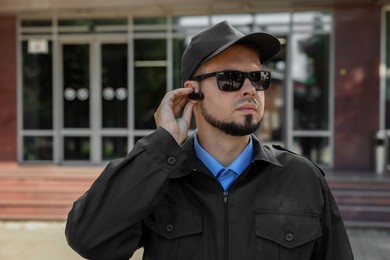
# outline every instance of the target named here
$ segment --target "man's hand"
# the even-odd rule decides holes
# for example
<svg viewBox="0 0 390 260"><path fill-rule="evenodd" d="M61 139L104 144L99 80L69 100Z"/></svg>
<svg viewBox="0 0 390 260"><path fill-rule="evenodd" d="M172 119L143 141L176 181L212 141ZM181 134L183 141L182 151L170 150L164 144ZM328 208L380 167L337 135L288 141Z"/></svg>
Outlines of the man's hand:
<svg viewBox="0 0 390 260"><path fill-rule="evenodd" d="M157 110L154 115L157 127L162 127L170 133L179 145L186 139L190 125L192 114L194 104L188 100L188 95L194 91L192 88L180 88L169 92L165 95L160 104ZM180 113L182 110L182 114L180 118L176 118Z"/></svg>

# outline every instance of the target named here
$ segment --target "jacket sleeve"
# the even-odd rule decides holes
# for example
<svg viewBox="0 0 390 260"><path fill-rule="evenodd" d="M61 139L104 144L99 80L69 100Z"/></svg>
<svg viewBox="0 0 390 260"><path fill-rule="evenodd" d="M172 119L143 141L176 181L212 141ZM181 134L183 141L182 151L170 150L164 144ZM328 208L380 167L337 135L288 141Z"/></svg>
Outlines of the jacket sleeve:
<svg viewBox="0 0 390 260"><path fill-rule="evenodd" d="M74 203L67 220L65 234L69 245L82 256L89 259L129 259L137 248L142 247L142 228L141 221L152 212L163 196L167 187L170 178L180 177L183 173L186 157L171 135L164 128L159 128L152 134L138 141L130 153L124 158L110 162L101 174L92 185L89 190Z"/></svg>
<svg viewBox="0 0 390 260"><path fill-rule="evenodd" d="M321 176L320 180L321 184L324 201L324 206L322 215L321 219L322 229L322 237L318 241L316 253L316 257L311 258L314 260L352 260L354 259L349 239L342 219L336 202L324 178Z"/></svg>

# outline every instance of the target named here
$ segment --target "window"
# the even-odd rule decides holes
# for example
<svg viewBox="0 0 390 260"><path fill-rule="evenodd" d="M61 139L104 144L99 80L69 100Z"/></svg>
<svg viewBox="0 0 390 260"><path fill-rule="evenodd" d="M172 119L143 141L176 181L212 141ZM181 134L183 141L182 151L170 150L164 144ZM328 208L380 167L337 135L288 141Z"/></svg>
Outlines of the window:
<svg viewBox="0 0 390 260"><path fill-rule="evenodd" d="M390 129L390 48L389 44L390 40L390 11L387 11L385 15L385 29L386 27L385 36L385 42L386 40L385 49L385 62L386 66L385 75L385 112L385 129Z"/></svg>
<svg viewBox="0 0 390 260"><path fill-rule="evenodd" d="M53 94L52 77L53 73L52 68L52 45L50 41L45 40L35 41L37 40L22 41L22 53L23 57L22 61L23 87L23 129L53 129Z"/></svg>
<svg viewBox="0 0 390 260"><path fill-rule="evenodd" d="M134 41L134 51L135 55L134 59L135 66L134 71L135 81L134 79L135 91L135 125L136 129L155 129L156 127L154 120L154 113L166 91L167 74L166 73L167 68L166 43L165 39L138 39Z"/></svg>
<svg viewBox="0 0 390 260"><path fill-rule="evenodd" d="M309 11L302 12L220 14L167 17L99 18L22 19L20 24L21 74L22 89L21 96L22 125L18 131L22 142L19 154L20 161L52 161L60 163L64 160L85 163L100 163L125 155L135 142L155 129L154 113L166 92L172 89L182 87L180 72L182 55L192 36L209 25L228 20L243 33L262 31L276 35L283 46L278 55L263 65L264 69L272 72L271 88L266 92L266 109L260 130L255 134L265 143L280 144L317 162L332 165L331 108L331 77L330 65L332 16L329 12ZM390 108L390 80L387 76L386 106ZM390 51L387 50L386 65L390 67ZM390 16L387 12L386 23L390 23ZM385 124L390 127L390 115ZM191 129L196 127L193 119ZM386 32L389 39L389 25Z"/></svg>

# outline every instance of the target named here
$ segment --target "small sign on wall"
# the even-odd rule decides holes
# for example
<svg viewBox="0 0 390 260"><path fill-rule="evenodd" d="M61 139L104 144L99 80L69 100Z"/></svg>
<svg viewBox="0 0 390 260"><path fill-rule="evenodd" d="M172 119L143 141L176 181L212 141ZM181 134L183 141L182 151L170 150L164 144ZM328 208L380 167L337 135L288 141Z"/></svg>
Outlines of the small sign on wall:
<svg viewBox="0 0 390 260"><path fill-rule="evenodd" d="M48 54L49 50L48 44L48 40L44 39L30 39L28 42L28 53L31 54Z"/></svg>

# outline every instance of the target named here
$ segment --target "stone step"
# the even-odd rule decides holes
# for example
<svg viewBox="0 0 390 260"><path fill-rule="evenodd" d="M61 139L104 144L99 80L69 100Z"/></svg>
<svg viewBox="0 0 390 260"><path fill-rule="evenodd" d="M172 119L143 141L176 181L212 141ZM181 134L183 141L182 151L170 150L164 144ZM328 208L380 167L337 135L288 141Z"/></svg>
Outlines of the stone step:
<svg viewBox="0 0 390 260"><path fill-rule="evenodd" d="M71 208L69 205L51 206L39 206L23 205L1 206L0 204L0 219L3 220L61 220L61 221L65 220L67 215Z"/></svg>
<svg viewBox="0 0 390 260"><path fill-rule="evenodd" d="M98 167L94 168L82 167L53 167L16 167L8 170L0 168L0 219L7 220L65 220L75 200L87 191L90 186L103 169ZM326 179L339 206L341 214L347 226L369 226L390 227L390 178L383 178L379 179L374 177L363 178L359 176L354 176L342 177L337 176Z"/></svg>
<svg viewBox="0 0 390 260"><path fill-rule="evenodd" d="M327 179L328 184L337 203L346 226L355 227L390 227L390 178L386 177L380 177L374 175L367 177L358 176L336 177Z"/></svg>
<svg viewBox="0 0 390 260"><path fill-rule="evenodd" d="M390 177L378 177L372 173L372 176L367 177L367 176L363 177L355 176L342 176L338 177L334 176L330 177L326 177L327 182L329 186L336 190L336 189L347 190L351 189L354 190L378 190L376 189L390 190Z"/></svg>
<svg viewBox="0 0 390 260"><path fill-rule="evenodd" d="M21 166L16 166L12 168L0 168L0 220L65 220L75 200L87 191L90 186L102 170L102 168L94 167L58 167L50 166L46 167L36 166L31 166L27 167Z"/></svg>
<svg viewBox="0 0 390 260"><path fill-rule="evenodd" d="M351 227L367 227L386 228L390 228L390 207L361 206L339 206L340 212L346 226Z"/></svg>

